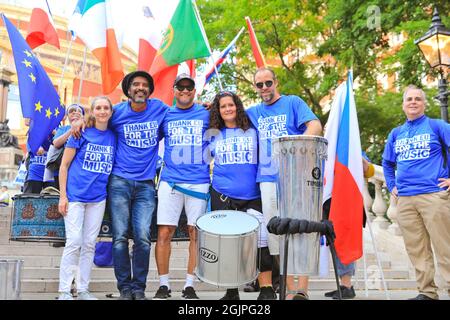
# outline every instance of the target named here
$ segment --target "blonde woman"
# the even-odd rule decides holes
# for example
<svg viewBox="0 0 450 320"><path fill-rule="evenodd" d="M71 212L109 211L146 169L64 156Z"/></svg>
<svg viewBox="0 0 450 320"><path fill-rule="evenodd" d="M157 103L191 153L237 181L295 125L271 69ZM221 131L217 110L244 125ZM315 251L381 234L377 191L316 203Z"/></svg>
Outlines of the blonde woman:
<svg viewBox="0 0 450 320"><path fill-rule="evenodd" d="M93 99L91 106L91 113L87 127L79 140L71 137L67 141L59 173L60 190L59 211L65 218L66 243L63 253L60 266L59 300L74 300L69 290L76 271L80 279L77 279L79 300L97 300L88 290L93 263L95 244L101 225L105 208L108 177L111 172L116 141L115 135L108 128L108 122L112 115L112 104L108 98L101 96Z"/></svg>

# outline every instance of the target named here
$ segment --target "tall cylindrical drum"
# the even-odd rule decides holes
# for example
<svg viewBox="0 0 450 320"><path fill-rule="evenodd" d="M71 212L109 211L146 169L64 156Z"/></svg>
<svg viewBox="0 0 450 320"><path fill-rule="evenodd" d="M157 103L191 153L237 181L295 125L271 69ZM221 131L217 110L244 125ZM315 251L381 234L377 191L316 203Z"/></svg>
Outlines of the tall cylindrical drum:
<svg viewBox="0 0 450 320"><path fill-rule="evenodd" d="M324 165L327 155L327 139L317 136L293 135L291 136L284 136L272 139L272 156L279 168L278 189L278 206L280 217L320 222L322 214L323 174ZM317 275L319 271L320 236L317 232L308 234L296 234L290 235L288 252L287 275ZM280 239L280 270L283 270L284 254L284 235Z"/></svg>
<svg viewBox="0 0 450 320"><path fill-rule="evenodd" d="M0 300L17 300L21 299L21 279L23 263L23 260L7 259L0 259Z"/></svg>

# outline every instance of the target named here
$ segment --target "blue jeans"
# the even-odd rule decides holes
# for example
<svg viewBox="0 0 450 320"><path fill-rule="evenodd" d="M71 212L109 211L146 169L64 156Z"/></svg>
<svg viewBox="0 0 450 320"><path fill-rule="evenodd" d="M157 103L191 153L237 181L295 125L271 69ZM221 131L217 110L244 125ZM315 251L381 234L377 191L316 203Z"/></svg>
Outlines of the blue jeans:
<svg viewBox="0 0 450 320"><path fill-rule="evenodd" d="M342 263L338 257L336 255L336 263L338 276L341 277L346 275L353 276L355 275L355 262L352 262L346 265Z"/></svg>
<svg viewBox="0 0 450 320"><path fill-rule="evenodd" d="M155 193L153 180L139 181L128 180L118 176L111 174L108 185L108 205L110 209L111 217L113 241L113 252L114 270L116 278L118 282L117 286L120 291L144 292L146 287L146 282L149 268L150 250L151 245L150 234L152 215L155 208ZM129 235L131 235L134 242L133 248L132 261L130 266L129 248L128 243Z"/></svg>

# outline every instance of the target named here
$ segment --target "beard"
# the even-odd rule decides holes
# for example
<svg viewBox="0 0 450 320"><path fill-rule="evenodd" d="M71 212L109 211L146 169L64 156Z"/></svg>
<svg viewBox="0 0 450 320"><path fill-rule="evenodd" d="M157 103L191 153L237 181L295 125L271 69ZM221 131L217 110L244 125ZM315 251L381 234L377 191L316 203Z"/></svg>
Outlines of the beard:
<svg viewBox="0 0 450 320"><path fill-rule="evenodd" d="M274 97L275 96L273 92L267 92L269 93L262 94L260 95L261 99L265 102L271 102Z"/></svg>

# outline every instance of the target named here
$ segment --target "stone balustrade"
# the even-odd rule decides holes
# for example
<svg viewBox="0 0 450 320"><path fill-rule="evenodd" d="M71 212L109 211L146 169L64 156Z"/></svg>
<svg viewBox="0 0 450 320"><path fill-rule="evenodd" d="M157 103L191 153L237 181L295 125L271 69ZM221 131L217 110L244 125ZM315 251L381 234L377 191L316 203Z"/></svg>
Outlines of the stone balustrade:
<svg viewBox="0 0 450 320"><path fill-rule="evenodd" d="M372 222L373 225L382 229L386 229L394 235L401 235L401 233L396 219L397 215L397 211L396 200L392 198L386 186L382 167L378 165L375 165L375 172L374 176L368 179L365 183L363 195L365 209L368 217ZM373 199L368 189L370 184L374 185L374 189L375 195Z"/></svg>

